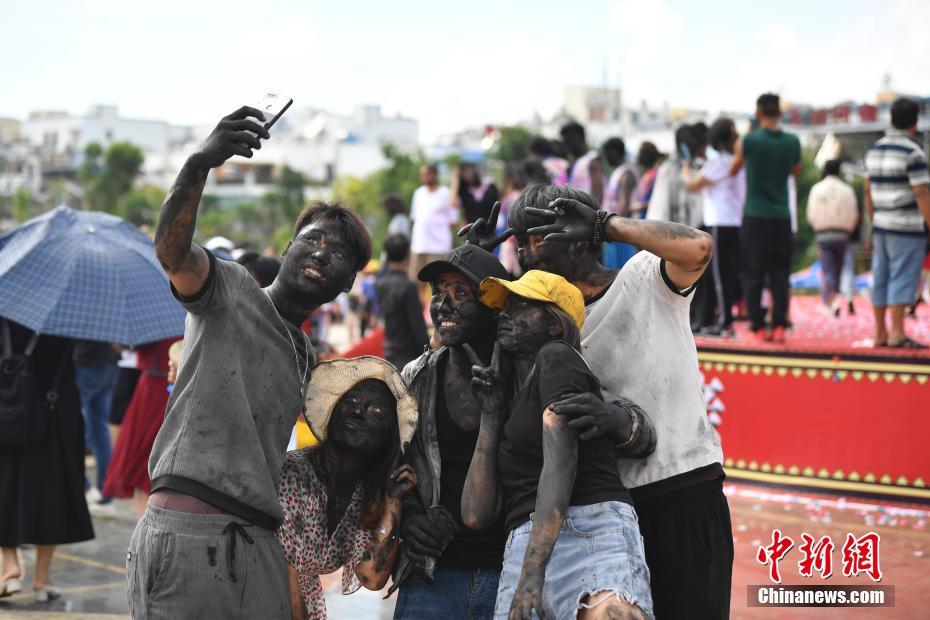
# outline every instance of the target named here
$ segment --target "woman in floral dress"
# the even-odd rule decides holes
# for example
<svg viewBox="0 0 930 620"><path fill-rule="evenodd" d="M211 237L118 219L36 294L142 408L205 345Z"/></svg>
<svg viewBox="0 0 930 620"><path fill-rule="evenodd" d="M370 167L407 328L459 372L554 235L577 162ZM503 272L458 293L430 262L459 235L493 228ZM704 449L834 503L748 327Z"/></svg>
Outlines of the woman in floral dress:
<svg viewBox="0 0 930 620"><path fill-rule="evenodd" d="M396 369L380 358L366 357L324 362L313 370L305 413L309 426L319 441L319 445L288 453L279 484L279 497L285 517L278 534L288 566L291 585L291 606L295 617L326 618L326 608L319 576L343 568L342 594L350 594L362 587L379 591L386 583L395 560L401 513L401 497L415 485L415 475L409 466L397 467L398 461L416 426L417 407Z"/></svg>

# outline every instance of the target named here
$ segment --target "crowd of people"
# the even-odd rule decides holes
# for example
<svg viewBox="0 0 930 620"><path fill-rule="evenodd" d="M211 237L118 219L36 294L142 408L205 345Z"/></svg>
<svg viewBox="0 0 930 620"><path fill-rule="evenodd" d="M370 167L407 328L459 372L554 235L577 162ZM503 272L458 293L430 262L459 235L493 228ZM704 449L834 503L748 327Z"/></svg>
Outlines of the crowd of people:
<svg viewBox="0 0 930 620"><path fill-rule="evenodd" d="M49 573L54 546L92 538L90 512L105 516L114 498L131 498L139 518L127 552L128 602L133 617L327 617L320 576L342 568L342 591L397 589L394 618L710 618L729 617L733 543L720 442L707 417L692 334L732 335L734 310L743 299L755 339L785 342L793 233L792 186L801 164L800 141L780 128L779 97L766 93L757 99L757 128L741 138L730 118L678 127L675 152L667 156L645 141L632 158L618 136L591 150L582 125L569 122L556 140L532 139L525 160L506 166L500 187L469 162L455 168L451 189L441 185L437 166L424 166L409 209L396 195L383 199L390 219L380 262L373 268L371 235L355 210L336 202L313 202L300 214L282 258L237 249L226 239L193 244L197 209L208 172L236 154L248 157L268 136L250 107L227 116L184 164L162 207L154 245L175 299L189 312L182 349L175 338L135 348L41 336L3 320L4 360L30 359L33 380L16 388L44 425L22 446L0 436L0 523L0 597L22 589L18 547L29 542L38 548L33 588L39 601L59 596ZM892 105L892 131L868 152L864 210L872 232L861 234L872 250L877 346L922 348L904 333L904 317L919 283L930 219L927 160L915 141L917 104L904 98ZM823 311L838 316L852 237L864 224L854 190L842 179L841 161L830 160L807 205L823 269ZM383 355L324 360L322 319L352 297L384 328ZM297 422L312 430L314 445L286 452ZM96 480L84 478L85 441L96 459ZM763 289L770 290L771 308L762 307Z"/></svg>

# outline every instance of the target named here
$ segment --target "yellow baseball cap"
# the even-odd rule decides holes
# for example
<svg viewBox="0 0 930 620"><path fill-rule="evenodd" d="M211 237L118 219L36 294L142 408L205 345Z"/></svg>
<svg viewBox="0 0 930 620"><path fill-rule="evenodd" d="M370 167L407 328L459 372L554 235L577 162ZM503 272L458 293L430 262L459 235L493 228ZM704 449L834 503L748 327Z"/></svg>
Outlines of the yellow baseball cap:
<svg viewBox="0 0 930 620"><path fill-rule="evenodd" d="M540 270L530 270L515 282L492 277L484 279L480 286L480 301L485 305L498 310L503 309L508 295L512 293L525 298L554 304L568 315L580 329L584 322L585 316L583 295L578 288L571 284L561 276Z"/></svg>

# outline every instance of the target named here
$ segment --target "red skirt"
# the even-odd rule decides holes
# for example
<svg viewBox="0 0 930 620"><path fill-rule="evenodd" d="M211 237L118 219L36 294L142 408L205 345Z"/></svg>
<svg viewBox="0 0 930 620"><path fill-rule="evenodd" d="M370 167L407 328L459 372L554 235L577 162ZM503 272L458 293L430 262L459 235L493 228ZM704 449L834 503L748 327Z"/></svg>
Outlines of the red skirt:
<svg viewBox="0 0 930 620"><path fill-rule="evenodd" d="M147 493L152 489L148 471L148 461L155 438L162 424L169 395L167 390L168 350L171 344L177 340L173 338L142 346L138 350L138 367L142 371L131 401L125 415L112 456L102 494L107 497L130 498L137 488Z"/></svg>

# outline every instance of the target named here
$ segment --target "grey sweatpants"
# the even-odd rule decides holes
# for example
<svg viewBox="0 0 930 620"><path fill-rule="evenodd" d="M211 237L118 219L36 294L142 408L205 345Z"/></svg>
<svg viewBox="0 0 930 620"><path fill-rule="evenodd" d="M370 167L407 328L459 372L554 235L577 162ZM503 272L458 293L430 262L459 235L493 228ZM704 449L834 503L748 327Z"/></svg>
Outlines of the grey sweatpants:
<svg viewBox="0 0 930 620"><path fill-rule="evenodd" d="M231 515L191 514L149 506L132 535L127 556L128 600L131 616L136 619L234 618L290 619L288 575L282 550L273 532L245 524Z"/></svg>

